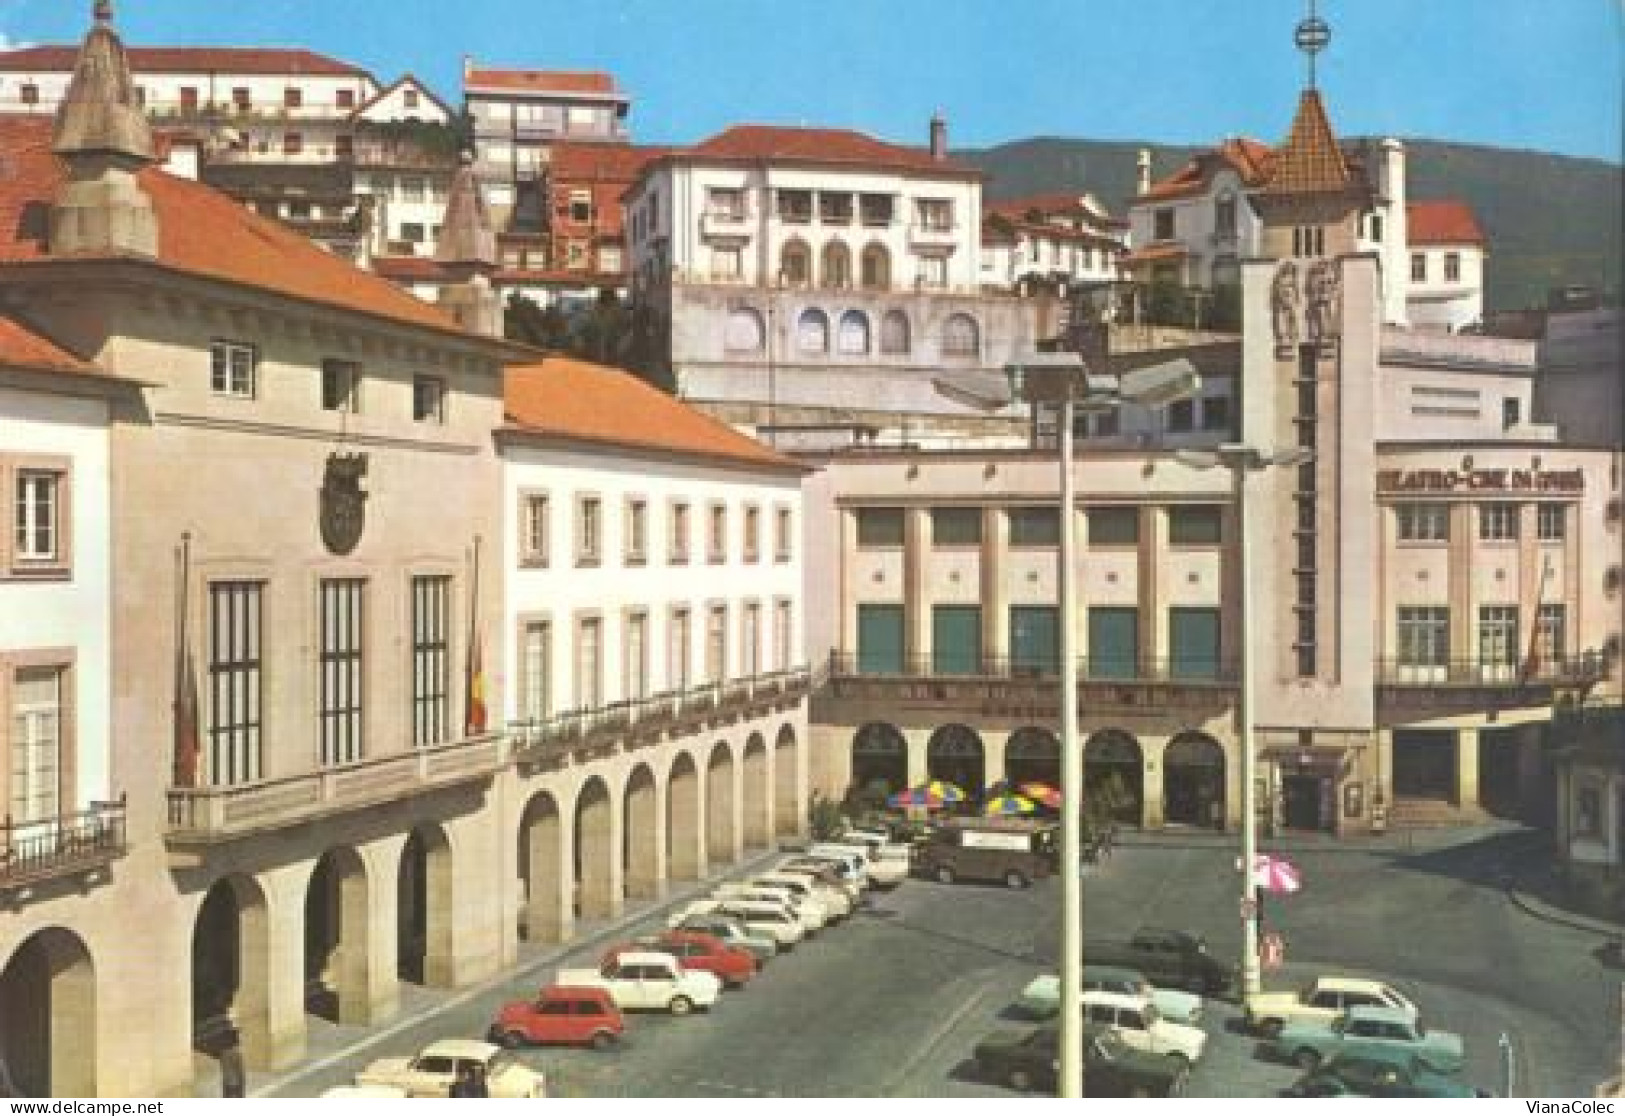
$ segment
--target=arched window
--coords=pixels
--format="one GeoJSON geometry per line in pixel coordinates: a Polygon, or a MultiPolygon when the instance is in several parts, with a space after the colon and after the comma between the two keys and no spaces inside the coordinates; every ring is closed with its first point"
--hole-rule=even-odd
{"type": "Polygon", "coordinates": [[[797,327],[797,346],[800,351],[806,353],[829,353],[830,325],[827,315],[821,310],[816,308],[810,308],[803,311],[798,320],[797,327]]]}
{"type": "Polygon", "coordinates": [[[870,325],[867,316],[856,310],[848,310],[840,318],[837,344],[839,353],[843,355],[867,355],[870,347],[870,325]]]}
{"type": "Polygon", "coordinates": [[[809,249],[805,241],[791,240],[784,245],[781,251],[779,275],[782,283],[791,286],[807,286],[811,280],[811,262],[809,249]]]}
{"type": "Polygon", "coordinates": [[[841,241],[832,241],[823,248],[820,277],[821,286],[831,288],[846,288],[851,286],[851,254],[849,248],[841,241]]]}
{"type": "Polygon", "coordinates": [[[888,289],[891,285],[891,275],[890,256],[886,247],[880,244],[871,244],[864,249],[861,262],[861,286],[866,289],[888,289]]]}
{"type": "Polygon", "coordinates": [[[762,317],[758,311],[749,307],[737,307],[730,312],[725,327],[725,349],[731,352],[760,352],[764,346],[765,332],[762,317]]]}
{"type": "Polygon", "coordinates": [[[945,323],[942,341],[942,350],[944,355],[973,357],[979,354],[979,328],[974,318],[966,314],[956,313],[949,317],[945,323]]]}
{"type": "Polygon", "coordinates": [[[882,322],[880,343],[881,353],[891,355],[907,355],[910,350],[910,327],[906,316],[901,310],[891,310],[886,313],[882,322]]]}

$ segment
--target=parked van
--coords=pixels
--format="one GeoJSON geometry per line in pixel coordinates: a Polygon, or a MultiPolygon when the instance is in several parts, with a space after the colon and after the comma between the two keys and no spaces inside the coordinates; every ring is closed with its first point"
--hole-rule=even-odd
{"type": "Polygon", "coordinates": [[[1054,824],[1024,819],[984,818],[959,818],[947,820],[935,829],[918,853],[918,870],[946,884],[961,880],[1001,881],[1011,888],[1025,887],[1035,880],[1051,875],[1057,867],[1057,828],[1054,824]]]}

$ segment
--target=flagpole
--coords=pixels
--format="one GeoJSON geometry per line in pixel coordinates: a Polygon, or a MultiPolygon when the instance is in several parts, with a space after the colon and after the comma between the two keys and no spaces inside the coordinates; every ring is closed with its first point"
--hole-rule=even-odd
{"type": "Polygon", "coordinates": [[[470,580],[470,600],[468,621],[467,646],[465,656],[465,690],[464,737],[473,735],[475,729],[474,720],[477,647],[476,643],[478,630],[477,615],[479,604],[479,585],[481,554],[481,535],[475,534],[474,539],[470,580]]]}
{"type": "Polygon", "coordinates": [[[174,735],[172,765],[173,781],[178,786],[196,785],[198,767],[195,696],[189,689],[190,681],[188,667],[188,593],[190,577],[190,549],[191,535],[190,531],[182,533],[180,546],[177,550],[176,639],[174,705],[174,735]]]}

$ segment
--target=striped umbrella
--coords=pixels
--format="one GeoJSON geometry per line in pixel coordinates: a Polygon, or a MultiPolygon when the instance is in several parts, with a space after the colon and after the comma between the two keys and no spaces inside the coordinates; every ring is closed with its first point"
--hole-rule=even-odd
{"type": "Polygon", "coordinates": [[[1061,795],[1059,790],[1047,784],[1040,782],[1028,782],[1022,784],[1019,789],[1021,794],[1048,808],[1057,809],[1061,806],[1061,795]]]}
{"type": "Polygon", "coordinates": [[[890,806],[901,808],[917,808],[922,807],[931,809],[944,807],[947,801],[943,796],[928,785],[904,789],[890,796],[887,801],[890,806]]]}
{"type": "Polygon", "coordinates": [[[1029,814],[1036,809],[1035,803],[1027,797],[1016,794],[1002,794],[990,798],[984,805],[983,812],[988,816],[1029,814]]]}
{"type": "Polygon", "coordinates": [[[964,801],[967,794],[955,784],[942,780],[932,780],[923,789],[940,796],[944,803],[956,803],[964,801]]]}

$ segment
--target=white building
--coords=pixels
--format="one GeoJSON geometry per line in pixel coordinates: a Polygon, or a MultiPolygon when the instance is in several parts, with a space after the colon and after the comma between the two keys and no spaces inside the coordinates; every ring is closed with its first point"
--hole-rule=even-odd
{"type": "Polygon", "coordinates": [[[985,204],[981,238],[981,282],[986,289],[1020,293],[1049,287],[1063,296],[1071,285],[1115,279],[1120,276],[1120,261],[1127,250],[1127,222],[1114,218],[1093,195],[1057,194],[985,204]]]}
{"type": "Polygon", "coordinates": [[[1482,323],[1487,241],[1470,208],[1458,201],[1413,201],[1407,206],[1408,248],[1407,312],[1411,327],[1453,333],[1482,323]]]}

